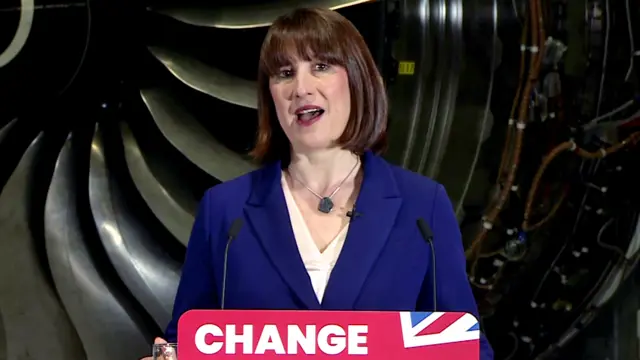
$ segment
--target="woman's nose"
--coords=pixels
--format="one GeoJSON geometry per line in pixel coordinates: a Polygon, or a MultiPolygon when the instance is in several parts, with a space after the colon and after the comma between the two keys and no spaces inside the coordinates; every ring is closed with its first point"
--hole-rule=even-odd
{"type": "Polygon", "coordinates": [[[295,94],[297,97],[301,97],[309,95],[313,93],[314,89],[314,85],[312,77],[308,74],[304,72],[299,72],[295,78],[295,94]]]}

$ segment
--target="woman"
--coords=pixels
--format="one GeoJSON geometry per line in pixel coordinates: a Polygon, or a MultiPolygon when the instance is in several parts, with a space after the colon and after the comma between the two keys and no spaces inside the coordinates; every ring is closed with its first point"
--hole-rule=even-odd
{"type": "MultiPolygon", "coordinates": [[[[387,116],[387,102],[383,82],[365,42],[352,24],[336,12],[318,9],[301,9],[277,19],[270,28],[262,47],[259,66],[259,132],[253,156],[264,165],[261,169],[210,189],[203,197],[193,229],[174,306],[174,316],[165,333],[168,341],[175,341],[178,318],[189,309],[221,308],[223,261],[228,232],[235,219],[242,219],[243,226],[229,248],[224,308],[235,309],[422,310],[460,311],[478,314],[465,271],[465,262],[459,229],[451,204],[442,186],[422,176],[391,165],[377,155],[384,147],[387,116]],[[437,266],[431,262],[431,248],[421,236],[416,222],[420,217],[432,226],[437,266]],[[435,277],[438,295],[433,294],[435,277]]],[[[482,344],[483,359],[493,359],[491,348],[483,337],[482,344]]]]}

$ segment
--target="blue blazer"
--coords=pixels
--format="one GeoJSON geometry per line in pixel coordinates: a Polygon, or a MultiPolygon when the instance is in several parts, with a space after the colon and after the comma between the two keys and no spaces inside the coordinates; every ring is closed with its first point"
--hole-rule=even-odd
{"type": "MultiPolygon", "coordinates": [[[[237,218],[243,218],[245,224],[229,248],[225,308],[244,309],[369,310],[410,311],[429,311],[434,309],[433,296],[431,249],[422,237],[416,224],[417,218],[423,218],[432,228],[436,255],[437,297],[437,310],[468,312],[478,316],[477,307],[466,274],[466,262],[458,224],[450,201],[442,185],[420,175],[390,164],[368,151],[363,158],[364,176],[356,207],[361,216],[352,220],[344,246],[330,277],[322,303],[318,301],[296,245],[281,184],[281,164],[277,162],[209,189],[201,201],[190,239],[174,306],[173,318],[166,329],[166,340],[176,341],[177,321],[182,314],[191,309],[220,309],[224,249],[230,224],[237,218]]],[[[481,340],[482,359],[493,359],[493,353],[484,335],[481,340]]]]}

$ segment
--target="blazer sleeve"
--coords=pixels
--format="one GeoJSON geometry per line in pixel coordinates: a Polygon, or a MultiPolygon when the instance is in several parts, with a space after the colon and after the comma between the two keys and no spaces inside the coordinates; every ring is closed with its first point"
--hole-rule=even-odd
{"type": "Polygon", "coordinates": [[[177,324],[180,316],[188,310],[217,308],[218,298],[215,283],[213,268],[213,249],[210,238],[211,206],[210,191],[207,191],[200,203],[187,247],[185,259],[174,303],[172,318],[165,331],[165,339],[169,342],[177,342],[177,324]]]}
{"type": "MultiPolygon", "coordinates": [[[[479,315],[476,302],[466,272],[466,262],[460,229],[450,200],[443,186],[438,184],[434,200],[430,224],[433,228],[434,238],[433,244],[436,252],[436,278],[437,286],[436,291],[437,311],[460,311],[470,313],[479,319],[479,315]]],[[[485,335],[481,332],[480,345],[481,360],[494,360],[493,351],[485,335]]],[[[424,296],[424,301],[429,303],[424,307],[433,309],[433,296],[424,296]]],[[[433,280],[433,273],[427,275],[433,280]]],[[[432,287],[426,288],[431,292],[432,287]]]]}

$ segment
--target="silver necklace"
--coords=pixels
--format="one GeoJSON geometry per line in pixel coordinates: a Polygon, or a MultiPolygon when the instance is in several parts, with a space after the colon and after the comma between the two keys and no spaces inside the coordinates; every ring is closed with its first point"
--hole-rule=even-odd
{"type": "Polygon", "coordinates": [[[289,169],[290,175],[310,192],[314,195],[320,200],[318,206],[318,210],[323,213],[327,214],[331,212],[334,206],[332,199],[333,196],[339,191],[341,187],[352,174],[355,170],[359,164],[359,158],[358,160],[350,171],[347,175],[338,185],[332,193],[328,196],[322,196],[320,195],[295,176],[293,172],[289,169]]]}

